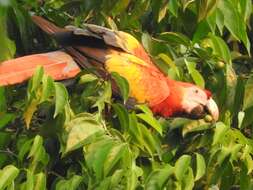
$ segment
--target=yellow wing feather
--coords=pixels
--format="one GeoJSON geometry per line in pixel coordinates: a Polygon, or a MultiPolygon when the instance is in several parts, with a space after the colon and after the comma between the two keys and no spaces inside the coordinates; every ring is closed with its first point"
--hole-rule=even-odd
{"type": "Polygon", "coordinates": [[[151,106],[155,105],[161,102],[168,97],[170,92],[169,87],[167,83],[166,77],[160,72],[155,69],[154,70],[149,67],[149,64],[138,58],[132,55],[125,53],[116,54],[108,55],[106,57],[105,67],[109,73],[116,72],[122,76],[127,79],[130,87],[130,96],[135,98],[139,103],[147,103],[151,106]]]}

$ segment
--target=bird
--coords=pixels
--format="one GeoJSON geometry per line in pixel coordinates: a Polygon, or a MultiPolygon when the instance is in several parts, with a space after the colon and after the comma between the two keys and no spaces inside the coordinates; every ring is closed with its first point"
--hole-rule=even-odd
{"type": "Polygon", "coordinates": [[[130,34],[122,31],[118,31],[92,24],[83,24],[82,28],[74,26],[66,26],[63,28],[59,27],[52,22],[40,16],[33,15],[32,18],[33,22],[43,31],[54,38],[57,42],[64,50],[58,50],[53,52],[29,55],[5,61],[0,64],[0,86],[16,84],[26,81],[31,77],[38,65],[43,66],[47,74],[51,76],[54,80],[60,80],[74,78],[81,70],[81,68],[95,68],[96,73],[99,77],[106,78],[115,72],[126,79],[129,84],[130,97],[136,100],[138,104],[147,104],[154,114],[166,118],[178,116],[184,116],[196,119],[203,118],[204,115],[210,114],[215,122],[219,117],[219,110],[217,104],[213,99],[210,91],[191,83],[174,80],[164,74],[154,63],[150,56],[145,50],[139,41],[130,34]]]}

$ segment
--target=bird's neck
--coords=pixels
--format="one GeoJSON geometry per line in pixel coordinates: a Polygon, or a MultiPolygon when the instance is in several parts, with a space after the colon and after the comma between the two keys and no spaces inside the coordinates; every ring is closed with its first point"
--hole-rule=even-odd
{"type": "Polygon", "coordinates": [[[168,80],[168,84],[170,88],[170,93],[168,97],[160,103],[156,105],[151,108],[154,113],[160,115],[164,117],[169,117],[180,113],[183,112],[181,103],[182,101],[183,95],[182,88],[178,85],[177,81],[176,81],[169,79],[168,80]]]}

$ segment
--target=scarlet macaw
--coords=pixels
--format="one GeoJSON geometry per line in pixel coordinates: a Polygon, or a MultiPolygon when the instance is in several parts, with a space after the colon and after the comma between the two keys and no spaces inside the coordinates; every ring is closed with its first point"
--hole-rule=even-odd
{"type": "Polygon", "coordinates": [[[164,117],[176,116],[181,114],[197,118],[204,115],[207,111],[213,118],[216,122],[219,116],[219,111],[217,106],[211,96],[211,92],[190,83],[182,82],[173,80],[163,74],[154,64],[140,43],[130,34],[120,31],[114,31],[97,25],[85,24],[83,29],[72,26],[68,26],[64,28],[60,28],[39,16],[33,16],[32,19],[42,30],[51,35],[64,47],[66,52],[59,51],[41,54],[37,54],[14,59],[3,62],[0,66],[0,85],[6,85],[20,83],[31,77],[38,64],[43,66],[47,74],[51,75],[56,80],[72,78],[81,71],[75,61],[82,67],[87,67],[92,66],[97,68],[97,74],[104,77],[110,73],[116,72],[122,76],[128,81],[130,89],[130,96],[137,100],[138,103],[147,103],[153,112],[164,117]]]}

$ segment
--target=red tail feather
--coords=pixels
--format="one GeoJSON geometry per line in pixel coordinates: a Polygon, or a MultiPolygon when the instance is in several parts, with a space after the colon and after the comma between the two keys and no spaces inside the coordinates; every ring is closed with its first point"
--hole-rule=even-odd
{"type": "Polygon", "coordinates": [[[46,74],[50,75],[54,80],[61,80],[71,78],[77,75],[80,71],[80,69],[71,56],[70,56],[64,52],[60,51],[57,51],[49,53],[41,54],[36,54],[22,57],[11,60],[6,61],[0,64],[0,86],[2,86],[21,83],[29,79],[33,74],[37,66],[42,66],[45,70],[46,74]]]}

